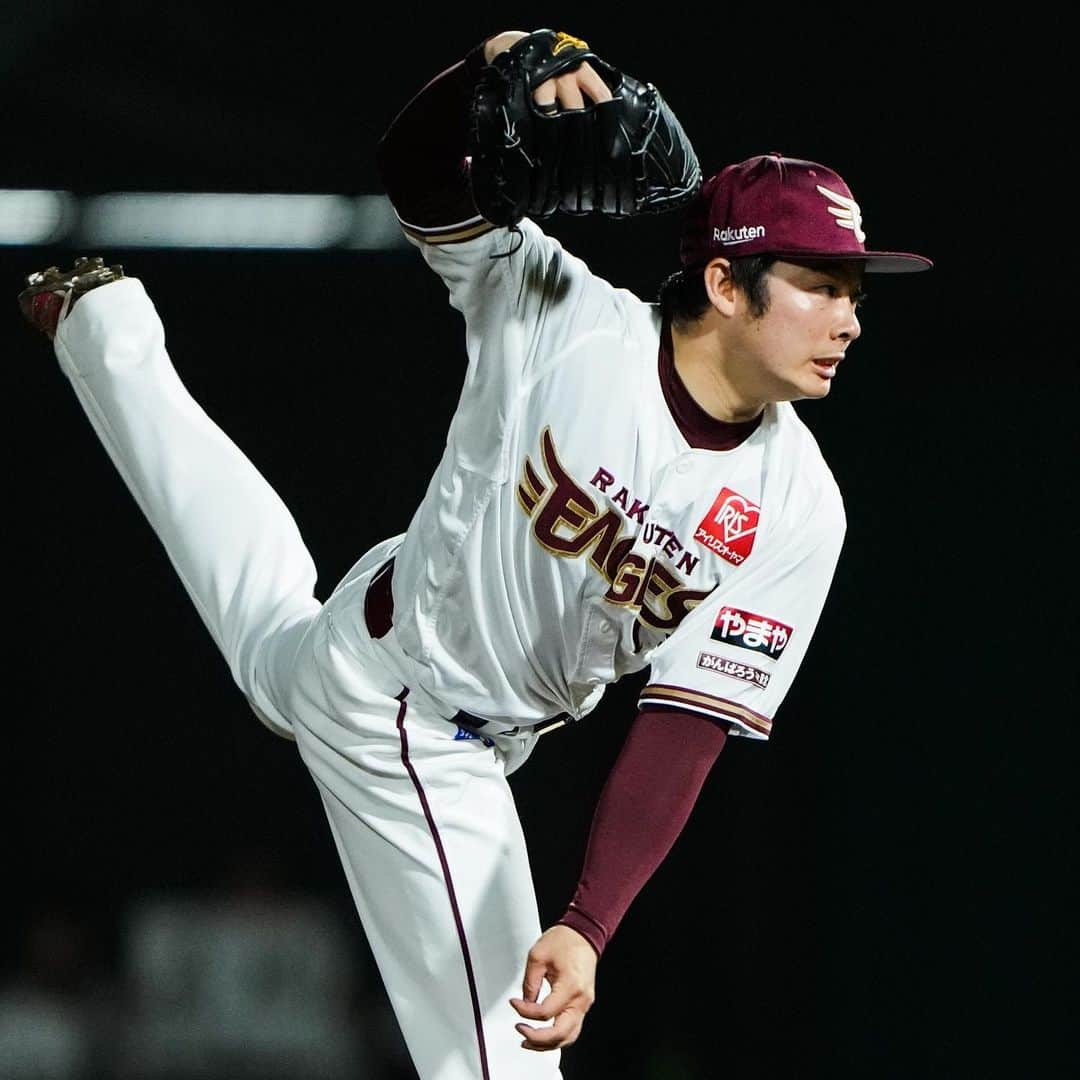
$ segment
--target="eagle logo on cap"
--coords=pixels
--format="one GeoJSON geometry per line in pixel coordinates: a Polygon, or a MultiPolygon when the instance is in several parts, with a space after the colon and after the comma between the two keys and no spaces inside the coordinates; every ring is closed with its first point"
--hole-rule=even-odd
{"type": "Polygon", "coordinates": [[[837,218],[836,225],[853,230],[859,243],[864,243],[866,238],[865,234],[862,228],[862,215],[859,206],[853,199],[833,191],[821,185],[817,185],[816,190],[837,205],[827,207],[828,211],[837,218]]]}

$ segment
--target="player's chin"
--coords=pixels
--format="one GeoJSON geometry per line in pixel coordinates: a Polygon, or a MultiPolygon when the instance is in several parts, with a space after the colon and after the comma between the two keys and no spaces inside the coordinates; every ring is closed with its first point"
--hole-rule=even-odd
{"type": "Polygon", "coordinates": [[[825,397],[830,393],[832,380],[812,370],[801,377],[797,383],[799,398],[808,399],[820,399],[825,397]]]}

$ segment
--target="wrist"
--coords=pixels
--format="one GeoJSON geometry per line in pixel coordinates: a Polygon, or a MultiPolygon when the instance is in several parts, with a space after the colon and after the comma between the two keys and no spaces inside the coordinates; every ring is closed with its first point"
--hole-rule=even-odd
{"type": "Polygon", "coordinates": [[[577,933],[591,946],[596,953],[598,958],[603,954],[609,935],[606,929],[603,925],[572,903],[570,907],[556,923],[577,933]]]}

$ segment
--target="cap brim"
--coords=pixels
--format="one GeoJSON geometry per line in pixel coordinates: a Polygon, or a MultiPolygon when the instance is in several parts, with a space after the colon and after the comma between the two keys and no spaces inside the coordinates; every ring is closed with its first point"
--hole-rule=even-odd
{"type": "Polygon", "coordinates": [[[919,255],[906,253],[884,252],[867,252],[866,257],[865,273],[905,273],[925,271],[933,267],[932,260],[919,255]]]}
{"type": "Polygon", "coordinates": [[[849,253],[794,251],[783,252],[775,251],[767,253],[782,259],[798,259],[828,261],[863,261],[865,273],[907,273],[923,271],[933,267],[932,261],[920,255],[905,253],[872,251],[860,253],[849,253]]]}

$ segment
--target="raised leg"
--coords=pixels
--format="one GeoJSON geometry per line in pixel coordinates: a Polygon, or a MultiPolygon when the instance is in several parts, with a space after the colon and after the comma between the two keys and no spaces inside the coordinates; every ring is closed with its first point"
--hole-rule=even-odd
{"type": "Polygon", "coordinates": [[[317,573],[292,516],[269,484],[188,393],[166,353],[163,324],[139,280],[123,277],[85,293],[57,325],[53,344],[59,361],[100,440],[157,535],[199,613],[229,665],[234,678],[260,718],[281,735],[292,735],[284,697],[291,660],[306,627],[320,607],[313,593],[317,573]]]}

